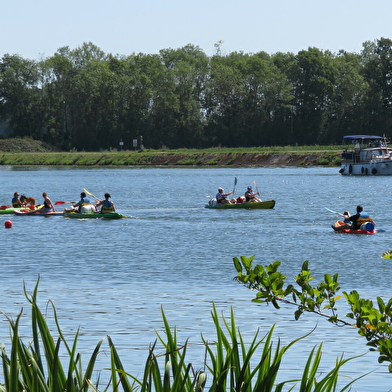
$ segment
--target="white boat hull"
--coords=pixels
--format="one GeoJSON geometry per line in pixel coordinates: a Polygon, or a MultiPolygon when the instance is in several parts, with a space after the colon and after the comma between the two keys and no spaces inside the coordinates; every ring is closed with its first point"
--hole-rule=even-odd
{"type": "Polygon", "coordinates": [[[380,176],[381,175],[392,175],[392,160],[386,162],[368,163],[342,163],[341,168],[339,172],[343,175],[368,175],[372,176],[376,175],[380,176]]]}
{"type": "Polygon", "coordinates": [[[339,171],[341,175],[373,176],[392,175],[392,148],[387,147],[387,142],[385,137],[370,135],[348,135],[343,138],[343,142],[347,147],[342,154],[342,159],[341,168],[339,171]]]}

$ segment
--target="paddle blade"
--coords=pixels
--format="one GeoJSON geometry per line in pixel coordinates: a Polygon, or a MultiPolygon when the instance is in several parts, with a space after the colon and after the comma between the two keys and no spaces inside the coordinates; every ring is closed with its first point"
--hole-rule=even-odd
{"type": "Polygon", "coordinates": [[[89,195],[93,197],[98,200],[99,200],[99,199],[86,189],[84,187],[84,191],[89,195]]]}
{"type": "Polygon", "coordinates": [[[71,203],[69,202],[62,201],[59,201],[55,202],[55,205],[62,205],[67,203],[71,203]]]}
{"type": "Polygon", "coordinates": [[[326,207],[324,207],[325,209],[332,213],[341,215],[341,214],[326,207]]]}

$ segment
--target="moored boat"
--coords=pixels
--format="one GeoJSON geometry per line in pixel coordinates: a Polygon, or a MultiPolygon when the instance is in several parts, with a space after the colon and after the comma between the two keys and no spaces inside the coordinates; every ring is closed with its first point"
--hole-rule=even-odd
{"type": "Polygon", "coordinates": [[[245,202],[241,203],[223,204],[216,203],[216,199],[211,199],[207,205],[205,205],[205,208],[222,209],[241,209],[239,208],[246,209],[270,209],[274,208],[275,204],[275,200],[270,200],[258,202],[245,202]]]}
{"type": "Polygon", "coordinates": [[[64,212],[62,211],[40,211],[40,209],[33,210],[23,209],[21,210],[15,210],[13,211],[14,215],[21,216],[60,216],[64,215],[64,212]]]}
{"type": "Polygon", "coordinates": [[[343,142],[346,147],[342,154],[342,160],[341,167],[339,171],[341,175],[392,175],[392,148],[388,147],[385,137],[369,135],[349,135],[343,137],[343,142]]]}
{"type": "Polygon", "coordinates": [[[368,235],[377,233],[377,230],[372,222],[367,222],[363,224],[362,224],[360,229],[351,229],[337,230],[333,227],[335,226],[336,227],[344,225],[344,221],[336,221],[334,225],[332,225],[332,227],[336,233],[353,234],[366,234],[368,235]]]}
{"type": "Polygon", "coordinates": [[[121,214],[116,212],[106,213],[102,213],[98,212],[94,213],[81,213],[65,211],[64,216],[68,218],[81,219],[99,218],[108,219],[119,219],[124,218],[126,217],[121,214]]]}

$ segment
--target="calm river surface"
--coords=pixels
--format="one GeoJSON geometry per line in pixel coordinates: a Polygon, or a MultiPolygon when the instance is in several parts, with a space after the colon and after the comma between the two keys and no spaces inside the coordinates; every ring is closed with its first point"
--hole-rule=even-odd
{"type": "MultiPolygon", "coordinates": [[[[27,316],[30,308],[23,295],[23,283],[32,291],[40,274],[39,299],[43,309],[50,298],[54,301],[64,333],[71,339],[77,328],[82,328],[78,348],[86,362],[99,340],[106,335],[111,336],[129,373],[141,377],[149,345],[155,341],[155,331],[162,328],[161,306],[172,327],[177,326],[179,342],[190,338],[189,359],[197,370],[203,367],[204,353],[200,344],[201,333],[209,340],[215,340],[215,330],[210,315],[214,301],[219,312],[228,317],[233,306],[238,327],[248,343],[259,328],[262,336],[276,322],[275,336],[285,344],[317,328],[310,336],[293,346],[283,364],[281,379],[298,378],[312,346],[324,341],[322,368],[329,371],[338,356],[348,357],[367,353],[343,366],[342,374],[356,377],[368,371],[374,372],[354,384],[353,390],[382,392],[392,389],[392,374],[387,373],[387,365],[377,363],[377,354],[368,352],[365,339],[349,328],[334,327],[324,320],[306,315],[294,322],[293,308],[275,309],[270,306],[261,306],[250,302],[255,294],[232,280],[236,274],[232,260],[233,256],[256,255],[256,262],[264,265],[280,259],[282,272],[291,278],[299,272],[303,261],[308,260],[316,281],[320,281],[325,273],[338,273],[342,290],[358,290],[364,298],[391,297],[392,260],[381,259],[381,253],[392,248],[391,206],[392,192],[392,177],[368,177],[354,178],[339,176],[337,168],[117,168],[85,169],[21,168],[1,167],[0,204],[9,204],[15,191],[34,197],[40,202],[42,192],[47,191],[52,201],[76,201],[84,187],[98,197],[109,191],[119,212],[132,218],[118,221],[90,220],[73,220],[62,217],[24,217],[0,215],[1,251],[0,310],[15,318],[22,306],[27,316]],[[274,210],[211,210],[203,207],[220,186],[232,191],[235,177],[239,178],[235,196],[243,195],[248,185],[256,181],[263,200],[276,199],[274,210]],[[385,232],[372,236],[353,236],[334,233],[330,226],[337,217],[326,209],[355,212],[356,204],[362,204],[385,232]],[[14,225],[9,231],[3,227],[6,219],[11,219],[14,225]]],[[[8,325],[4,317],[0,319],[0,342],[8,342],[8,325]]],[[[102,368],[109,366],[106,354],[102,353],[102,368]]],[[[340,307],[342,317],[345,310],[343,301],[340,307]]],[[[23,322],[27,328],[30,320],[26,317],[23,322]]]]}

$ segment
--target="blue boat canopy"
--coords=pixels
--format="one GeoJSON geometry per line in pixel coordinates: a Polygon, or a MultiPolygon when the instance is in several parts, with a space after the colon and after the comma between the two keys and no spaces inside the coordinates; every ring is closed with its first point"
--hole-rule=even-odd
{"type": "Polygon", "coordinates": [[[343,137],[343,140],[365,140],[363,139],[370,140],[383,140],[384,138],[380,136],[366,135],[349,135],[343,137]]]}

